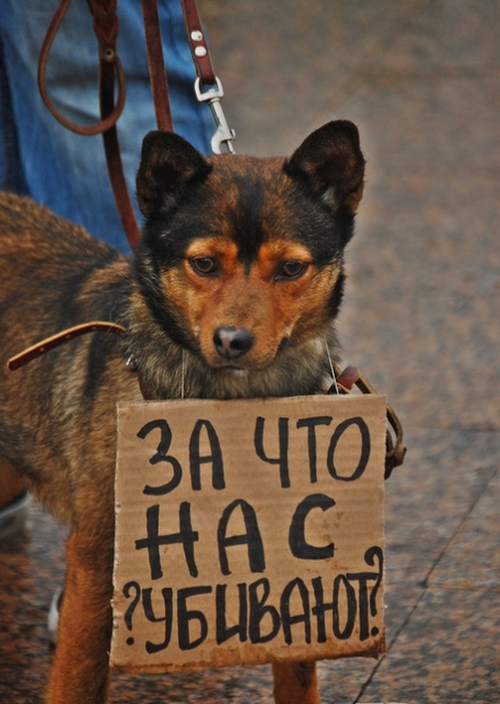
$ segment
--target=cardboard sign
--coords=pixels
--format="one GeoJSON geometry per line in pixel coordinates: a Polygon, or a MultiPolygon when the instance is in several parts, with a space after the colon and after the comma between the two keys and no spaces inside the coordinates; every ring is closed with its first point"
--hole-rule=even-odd
{"type": "Polygon", "coordinates": [[[353,656],[377,656],[385,650],[383,614],[383,486],[386,416],[386,396],[310,396],[279,399],[234,401],[190,400],[119,405],[116,492],[116,544],[114,586],[114,628],[110,663],[123,670],[149,672],[240,664],[260,664],[281,659],[317,659],[353,656]]]}

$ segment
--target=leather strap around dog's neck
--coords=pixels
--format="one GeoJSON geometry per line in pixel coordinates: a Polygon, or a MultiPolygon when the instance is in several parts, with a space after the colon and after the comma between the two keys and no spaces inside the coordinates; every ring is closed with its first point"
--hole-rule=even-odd
{"type": "Polygon", "coordinates": [[[103,321],[93,321],[85,324],[78,325],[62,331],[35,344],[12,357],[8,360],[7,365],[8,369],[12,371],[17,369],[66,342],[85,334],[101,330],[102,331],[111,332],[117,335],[123,335],[126,329],[120,325],[111,322],[103,321]]]}
{"type": "MultiPolygon", "coordinates": [[[[84,334],[99,331],[110,332],[116,335],[122,335],[127,331],[120,325],[105,321],[93,321],[88,323],[75,326],[43,340],[10,358],[7,363],[8,369],[14,371],[35,359],[64,343],[84,334]]],[[[385,479],[389,478],[394,468],[403,464],[406,451],[406,447],[403,441],[403,432],[401,424],[396,414],[389,404],[387,410],[388,427],[386,437],[385,479]]],[[[350,394],[353,386],[357,386],[363,394],[376,394],[375,390],[367,380],[353,367],[347,367],[342,371],[338,365],[333,364],[335,377],[334,384],[327,393],[332,393],[350,394]]],[[[135,369],[140,387],[144,400],[151,400],[152,397],[145,386],[140,370],[135,369]]]]}
{"type": "MultiPolygon", "coordinates": [[[[389,478],[395,468],[403,464],[407,449],[403,441],[403,429],[398,417],[392,407],[388,403],[387,408],[387,416],[388,426],[386,434],[386,440],[385,479],[389,478]]],[[[338,365],[332,362],[336,379],[334,384],[328,392],[330,394],[337,393],[346,394],[350,394],[353,386],[357,386],[360,391],[364,394],[377,394],[374,388],[368,381],[355,367],[349,366],[342,371],[338,365]]]]}

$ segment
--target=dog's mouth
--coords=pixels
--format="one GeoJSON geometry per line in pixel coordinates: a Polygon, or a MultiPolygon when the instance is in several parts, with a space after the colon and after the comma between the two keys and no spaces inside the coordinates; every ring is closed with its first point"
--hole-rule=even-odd
{"type": "Polygon", "coordinates": [[[243,376],[252,373],[265,371],[273,362],[275,358],[270,361],[260,362],[256,360],[242,360],[237,363],[235,362],[214,361],[205,360],[211,369],[218,372],[243,376]]]}
{"type": "Polygon", "coordinates": [[[224,373],[236,377],[244,377],[249,375],[250,371],[247,369],[235,367],[222,367],[220,370],[224,373]]]}

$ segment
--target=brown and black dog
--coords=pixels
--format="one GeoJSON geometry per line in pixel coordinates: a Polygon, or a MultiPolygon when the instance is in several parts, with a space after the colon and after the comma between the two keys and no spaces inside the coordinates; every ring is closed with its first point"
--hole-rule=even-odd
{"type": "MultiPolygon", "coordinates": [[[[145,224],[137,254],[131,261],[77,227],[24,198],[6,194],[0,196],[0,472],[15,469],[38,498],[70,529],[66,552],[67,568],[55,656],[48,689],[49,704],[105,702],[109,676],[108,656],[112,624],[111,611],[114,523],[115,403],[142,400],[137,374],[151,399],[189,397],[222,399],[311,394],[323,389],[329,374],[329,356],[338,354],[333,324],[341,302],[344,282],[343,253],[353,231],[353,217],[363,192],[364,162],[355,125],[336,120],[313,132],[288,160],[227,155],[205,159],[180,136],[154,131],[145,137],[136,189],[145,224]],[[67,328],[94,320],[110,321],[126,328],[122,337],[97,332],[68,342],[15,372],[7,371],[7,360],[20,351],[67,328]]],[[[314,704],[319,701],[314,663],[275,664],[275,699],[278,704],[314,704]]]]}

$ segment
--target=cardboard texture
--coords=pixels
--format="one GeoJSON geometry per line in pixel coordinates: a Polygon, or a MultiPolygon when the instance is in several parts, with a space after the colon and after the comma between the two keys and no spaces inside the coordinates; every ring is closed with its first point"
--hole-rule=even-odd
{"type": "Polygon", "coordinates": [[[158,672],[239,664],[258,664],[283,659],[303,660],[357,656],[377,656],[385,651],[383,612],[383,565],[384,553],[383,498],[386,416],[386,396],[318,396],[237,401],[188,400],[119,405],[116,492],[116,544],[114,586],[114,622],[111,664],[126,671],[158,672]]]}

